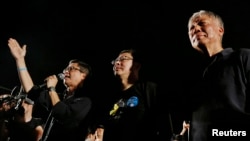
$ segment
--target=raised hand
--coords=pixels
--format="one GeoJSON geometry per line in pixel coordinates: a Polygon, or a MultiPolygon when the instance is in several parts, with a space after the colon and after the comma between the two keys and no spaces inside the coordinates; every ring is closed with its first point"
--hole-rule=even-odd
{"type": "Polygon", "coordinates": [[[15,39],[11,38],[8,40],[8,45],[12,55],[16,60],[21,58],[25,58],[24,57],[26,54],[26,45],[24,45],[21,47],[17,41],[15,39]]]}

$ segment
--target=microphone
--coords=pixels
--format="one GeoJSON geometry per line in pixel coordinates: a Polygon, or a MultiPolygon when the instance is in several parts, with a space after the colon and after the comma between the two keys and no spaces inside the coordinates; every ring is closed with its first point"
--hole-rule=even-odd
{"type": "MultiPolygon", "coordinates": [[[[62,73],[60,73],[56,75],[58,80],[63,80],[65,77],[66,76],[62,73]]],[[[43,88],[44,87],[48,84],[45,82],[45,83],[38,86],[39,88],[43,88]]]]}

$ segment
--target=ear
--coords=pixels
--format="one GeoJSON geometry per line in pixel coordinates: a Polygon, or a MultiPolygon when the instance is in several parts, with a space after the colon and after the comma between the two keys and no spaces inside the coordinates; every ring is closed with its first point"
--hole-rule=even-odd
{"type": "Polygon", "coordinates": [[[81,79],[84,80],[87,76],[87,74],[85,73],[81,73],[81,79]]]}
{"type": "Polygon", "coordinates": [[[219,27],[219,32],[221,36],[224,34],[224,28],[223,27],[219,27]]]}

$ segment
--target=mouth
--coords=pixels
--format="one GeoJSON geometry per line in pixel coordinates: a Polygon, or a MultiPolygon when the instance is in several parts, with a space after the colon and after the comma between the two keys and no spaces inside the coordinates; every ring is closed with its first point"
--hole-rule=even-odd
{"type": "Polygon", "coordinates": [[[114,70],[119,70],[123,68],[120,67],[114,67],[114,70]]]}
{"type": "Polygon", "coordinates": [[[199,41],[205,37],[205,35],[200,35],[202,34],[198,35],[194,35],[192,38],[192,42],[194,43],[199,41]]]}
{"type": "Polygon", "coordinates": [[[207,36],[203,33],[200,32],[196,34],[193,36],[193,40],[195,37],[197,40],[201,38],[205,37],[207,36]]]}
{"type": "Polygon", "coordinates": [[[64,79],[66,79],[70,78],[70,76],[65,76],[64,79]]]}
{"type": "Polygon", "coordinates": [[[121,68],[118,68],[114,69],[114,71],[118,71],[123,70],[121,68]]]}

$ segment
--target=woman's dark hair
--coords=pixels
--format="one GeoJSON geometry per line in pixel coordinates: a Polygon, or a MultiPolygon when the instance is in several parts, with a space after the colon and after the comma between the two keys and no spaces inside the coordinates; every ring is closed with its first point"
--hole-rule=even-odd
{"type": "Polygon", "coordinates": [[[132,57],[133,57],[133,61],[136,62],[140,63],[141,65],[143,62],[143,58],[141,54],[135,49],[131,48],[132,49],[125,49],[119,52],[121,53],[118,54],[127,53],[131,53],[132,57]]]}

